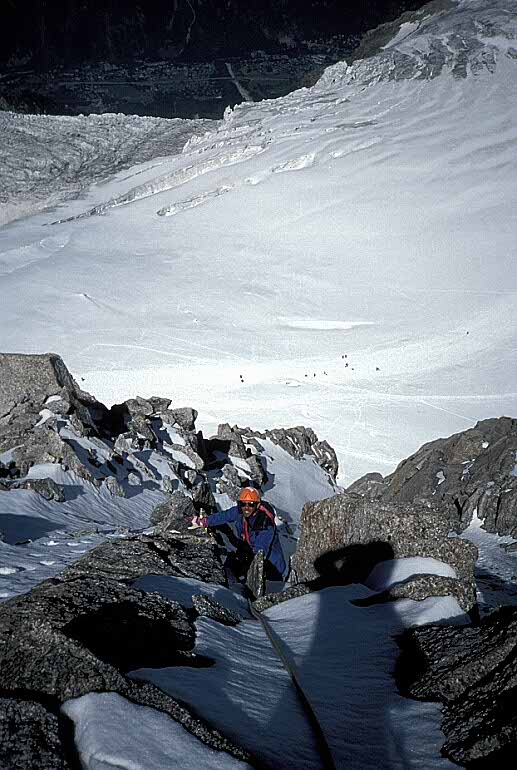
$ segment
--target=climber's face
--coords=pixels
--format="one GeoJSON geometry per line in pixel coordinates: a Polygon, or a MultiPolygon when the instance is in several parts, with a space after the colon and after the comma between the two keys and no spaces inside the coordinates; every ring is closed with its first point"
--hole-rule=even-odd
{"type": "Polygon", "coordinates": [[[240,502],[241,509],[243,514],[247,519],[255,513],[257,509],[258,503],[250,501],[240,502]]]}

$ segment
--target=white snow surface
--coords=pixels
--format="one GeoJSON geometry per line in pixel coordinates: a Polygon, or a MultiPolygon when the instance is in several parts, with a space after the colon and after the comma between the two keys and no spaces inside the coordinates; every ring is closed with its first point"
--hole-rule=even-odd
{"type": "Polygon", "coordinates": [[[458,577],[455,570],[449,565],[436,559],[429,557],[407,557],[394,560],[390,560],[378,563],[365,581],[365,585],[372,590],[377,591],[383,591],[397,584],[403,583],[418,574],[432,574],[454,578],[458,577]]]}
{"type": "MultiPolygon", "coordinates": [[[[352,605],[349,600],[370,595],[370,591],[362,586],[332,588],[278,605],[264,612],[274,632],[294,667],[323,728],[332,750],[336,766],[363,770],[425,768],[453,768],[452,764],[441,757],[440,705],[424,704],[402,698],[397,692],[392,672],[397,648],[393,637],[406,627],[449,618],[453,622],[465,623],[466,618],[456,601],[449,597],[428,599],[423,602],[404,600],[365,609],[352,605]]],[[[132,674],[134,678],[154,683],[174,697],[187,701],[214,726],[277,770],[312,770],[322,765],[318,749],[289,677],[271,648],[260,623],[254,620],[241,622],[237,627],[228,627],[203,618],[197,621],[196,652],[216,661],[211,668],[143,669],[132,674]]]]}
{"type": "Polygon", "coordinates": [[[244,770],[250,766],[233,758],[224,752],[219,752],[206,746],[170,717],[154,709],[131,703],[115,693],[96,693],[67,701],[61,709],[76,725],[75,741],[85,770],[112,770],[117,767],[131,770],[244,770]],[[130,726],[130,729],[121,729],[121,725],[130,726]]]}
{"type": "Polygon", "coordinates": [[[193,607],[192,595],[205,595],[217,602],[240,617],[245,618],[251,618],[247,600],[242,596],[222,586],[216,584],[203,582],[196,579],[165,576],[150,575],[139,578],[132,583],[133,588],[150,592],[156,592],[167,598],[180,603],[186,607],[193,607]]]}
{"type": "MultiPolygon", "coordinates": [[[[509,35],[515,33],[515,12],[496,1],[473,1],[433,18],[426,18],[404,40],[367,61],[332,66],[316,86],[279,99],[239,105],[208,134],[194,137],[179,154],[140,165],[91,190],[88,197],[10,224],[0,230],[0,349],[24,352],[58,351],[84,387],[109,404],[136,395],[159,394],[200,410],[200,427],[209,433],[222,420],[259,429],[306,423],[338,450],[342,484],[370,471],[388,472],[426,441],[470,427],[478,419],[517,412],[516,360],[517,282],[513,248],[517,227],[515,149],[517,138],[517,64],[509,35]],[[454,48],[451,30],[459,23],[474,25],[479,48],[464,79],[451,73],[462,57],[454,48]],[[425,56],[432,41],[442,41],[449,57],[439,77],[427,78],[425,56]],[[410,57],[415,75],[397,77],[397,53],[410,57]],[[499,34],[486,32],[485,19],[493,20],[499,34]]],[[[73,146],[63,139],[72,118],[39,118],[37,144],[30,134],[23,145],[23,115],[10,118],[19,128],[27,166],[44,151],[72,162],[73,146]]],[[[94,117],[75,123],[80,143],[88,143],[99,121],[94,117]]],[[[113,121],[112,161],[126,157],[118,145],[128,126],[113,121]]]]}

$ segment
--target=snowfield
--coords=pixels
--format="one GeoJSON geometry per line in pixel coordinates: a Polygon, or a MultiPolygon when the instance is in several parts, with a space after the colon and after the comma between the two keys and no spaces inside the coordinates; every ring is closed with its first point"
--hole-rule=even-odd
{"type": "MultiPolygon", "coordinates": [[[[517,139],[516,58],[511,51],[515,18],[496,3],[472,1],[422,22],[375,58],[329,68],[317,85],[276,100],[241,104],[210,132],[193,137],[178,154],[140,165],[90,189],[86,196],[0,229],[0,283],[2,294],[0,350],[26,352],[58,351],[83,387],[109,404],[130,396],[159,394],[200,410],[200,427],[209,432],[221,421],[261,428],[307,423],[338,450],[343,484],[373,470],[387,473],[425,441],[467,428],[480,418],[517,412],[515,233],[515,143],[517,139]],[[445,59],[440,72],[430,71],[438,50],[445,59]],[[464,48],[457,43],[457,24],[462,23],[464,48]]],[[[76,145],[64,139],[73,123],[83,145],[98,128],[100,118],[39,118],[37,143],[28,129],[35,122],[28,116],[8,117],[25,141],[25,167],[39,201],[35,163],[40,151],[74,162],[76,145]]],[[[127,121],[112,120],[111,169],[127,159],[127,121]]],[[[91,182],[98,165],[90,158],[73,178],[91,182]]],[[[170,143],[178,141],[179,123],[172,121],[170,143]]],[[[163,142],[167,127],[153,120],[163,142]]],[[[61,188],[62,171],[56,174],[55,188],[61,188]]]]}

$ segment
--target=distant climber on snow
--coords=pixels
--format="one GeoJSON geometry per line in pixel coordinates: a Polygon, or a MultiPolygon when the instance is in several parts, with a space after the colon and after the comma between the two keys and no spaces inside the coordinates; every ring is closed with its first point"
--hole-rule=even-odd
{"type": "Polygon", "coordinates": [[[286,568],[286,564],[275,522],[274,510],[267,501],[262,501],[258,491],[251,487],[246,487],[241,491],[238,503],[229,509],[206,517],[200,517],[194,516],[192,520],[192,528],[202,527],[213,528],[218,528],[228,524],[234,524],[238,539],[236,550],[228,555],[225,565],[238,580],[244,578],[255,555],[258,551],[263,550],[265,561],[265,575],[268,580],[281,581],[286,568]]]}

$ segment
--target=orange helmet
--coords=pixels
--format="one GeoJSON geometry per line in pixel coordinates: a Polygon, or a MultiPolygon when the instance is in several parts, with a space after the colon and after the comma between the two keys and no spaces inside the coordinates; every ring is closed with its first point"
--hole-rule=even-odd
{"type": "Polygon", "coordinates": [[[260,496],[257,490],[251,487],[246,487],[241,491],[239,499],[240,503],[247,502],[251,502],[260,503],[260,496]]]}

